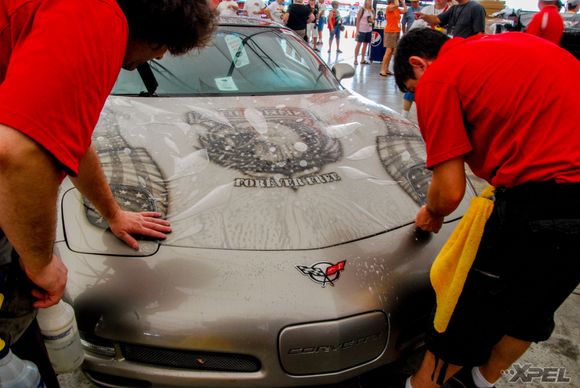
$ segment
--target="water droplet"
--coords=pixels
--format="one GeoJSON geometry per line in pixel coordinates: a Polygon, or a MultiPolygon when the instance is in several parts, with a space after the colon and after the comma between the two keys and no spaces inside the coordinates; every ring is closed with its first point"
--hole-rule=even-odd
{"type": "Polygon", "coordinates": [[[130,155],[132,151],[131,150],[130,148],[124,148],[123,152],[127,155],[130,155]]]}
{"type": "Polygon", "coordinates": [[[306,167],[308,164],[305,160],[301,160],[299,163],[300,166],[302,167],[306,167]]]}
{"type": "Polygon", "coordinates": [[[305,152],[308,148],[308,147],[305,143],[301,142],[296,142],[294,145],[294,149],[300,152],[305,152]]]}
{"type": "Polygon", "coordinates": [[[269,151],[272,153],[276,152],[276,147],[271,147],[270,146],[269,151]]]}

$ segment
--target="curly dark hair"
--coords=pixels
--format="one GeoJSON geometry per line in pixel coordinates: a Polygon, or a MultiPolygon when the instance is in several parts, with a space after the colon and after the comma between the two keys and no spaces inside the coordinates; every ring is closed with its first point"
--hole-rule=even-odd
{"type": "Polygon", "coordinates": [[[435,59],[444,43],[450,38],[446,35],[430,28],[419,28],[411,30],[404,35],[399,42],[396,51],[394,61],[394,68],[395,78],[397,85],[401,91],[406,92],[405,82],[410,79],[415,79],[415,75],[412,67],[409,62],[410,56],[418,56],[430,60],[435,59]]]}
{"type": "Polygon", "coordinates": [[[216,13],[211,7],[208,0],[116,0],[128,20],[130,39],[166,46],[171,54],[178,55],[185,53],[196,47],[203,47],[210,41],[217,24],[216,13]]]}

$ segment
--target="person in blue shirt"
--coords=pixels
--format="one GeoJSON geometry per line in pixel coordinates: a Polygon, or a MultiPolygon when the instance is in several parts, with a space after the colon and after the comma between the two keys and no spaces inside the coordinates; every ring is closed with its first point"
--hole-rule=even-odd
{"type": "Polygon", "coordinates": [[[412,25],[415,20],[415,11],[419,11],[420,7],[419,0],[411,0],[411,7],[407,7],[407,11],[403,16],[401,20],[402,30],[403,34],[410,30],[411,25],[412,25]]]}

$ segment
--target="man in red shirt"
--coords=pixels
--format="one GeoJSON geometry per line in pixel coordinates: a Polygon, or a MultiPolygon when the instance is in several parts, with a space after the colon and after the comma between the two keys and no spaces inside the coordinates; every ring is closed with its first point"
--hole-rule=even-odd
{"type": "Polygon", "coordinates": [[[541,37],[559,45],[563,34],[564,26],[564,22],[562,17],[559,12],[559,8],[556,4],[560,4],[559,0],[539,0],[538,5],[540,11],[533,18],[527,27],[526,32],[541,37]]]}
{"type": "Polygon", "coordinates": [[[395,59],[396,82],[402,91],[415,91],[419,125],[427,150],[426,166],[434,171],[427,202],[418,212],[415,224],[423,230],[436,232],[441,228],[444,218],[456,209],[464,194],[466,182],[463,162],[468,164],[476,175],[496,186],[495,206],[484,233],[478,252],[447,330],[443,333],[432,331],[428,337],[428,350],[420,368],[407,384],[414,387],[436,387],[465,366],[459,376],[481,387],[491,386],[527,349],[531,343],[548,339],[554,327],[553,313],[580,282],[580,204],[580,138],[575,116],[568,113],[572,102],[580,100],[580,90],[570,86],[580,83],[580,64],[571,54],[547,41],[525,33],[512,33],[451,39],[432,29],[411,30],[400,42],[395,59]],[[572,78],[563,83],[556,69],[568,68],[572,78]]]}
{"type": "MultiPolygon", "coordinates": [[[[59,258],[51,253],[55,236],[56,200],[60,183],[68,173],[79,191],[90,200],[108,222],[112,232],[130,246],[137,249],[137,242],[130,234],[136,234],[163,239],[171,230],[168,222],[159,218],[159,213],[130,213],[120,209],[108,186],[95,151],[91,146],[91,136],[105,101],[113,86],[121,67],[130,70],[151,59],[161,57],[167,50],[174,54],[183,54],[195,47],[203,46],[210,38],[215,25],[213,12],[204,0],[0,0],[0,255],[0,265],[10,259],[8,240],[18,256],[24,273],[36,288],[32,292],[35,298],[34,307],[43,308],[56,304],[62,296],[66,285],[67,270],[59,258]]],[[[10,332],[10,318],[0,331],[10,345],[20,332],[10,332]]],[[[0,313],[9,310],[11,300],[4,300],[0,313]]],[[[6,284],[0,284],[0,291],[6,295],[12,291],[1,288],[6,284]]]]}

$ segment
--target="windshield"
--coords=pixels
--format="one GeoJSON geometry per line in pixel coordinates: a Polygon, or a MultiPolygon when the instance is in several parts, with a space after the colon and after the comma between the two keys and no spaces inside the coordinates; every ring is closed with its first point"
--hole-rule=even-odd
{"type": "MultiPolygon", "coordinates": [[[[160,61],[151,61],[150,66],[159,85],[156,91],[157,96],[236,95],[284,94],[329,91],[337,90],[340,86],[326,65],[318,57],[311,53],[294,33],[286,29],[249,26],[221,26],[209,46],[178,57],[167,55],[160,61]]],[[[138,72],[122,70],[112,93],[116,95],[137,95],[146,90],[145,86],[138,72]]]]}

